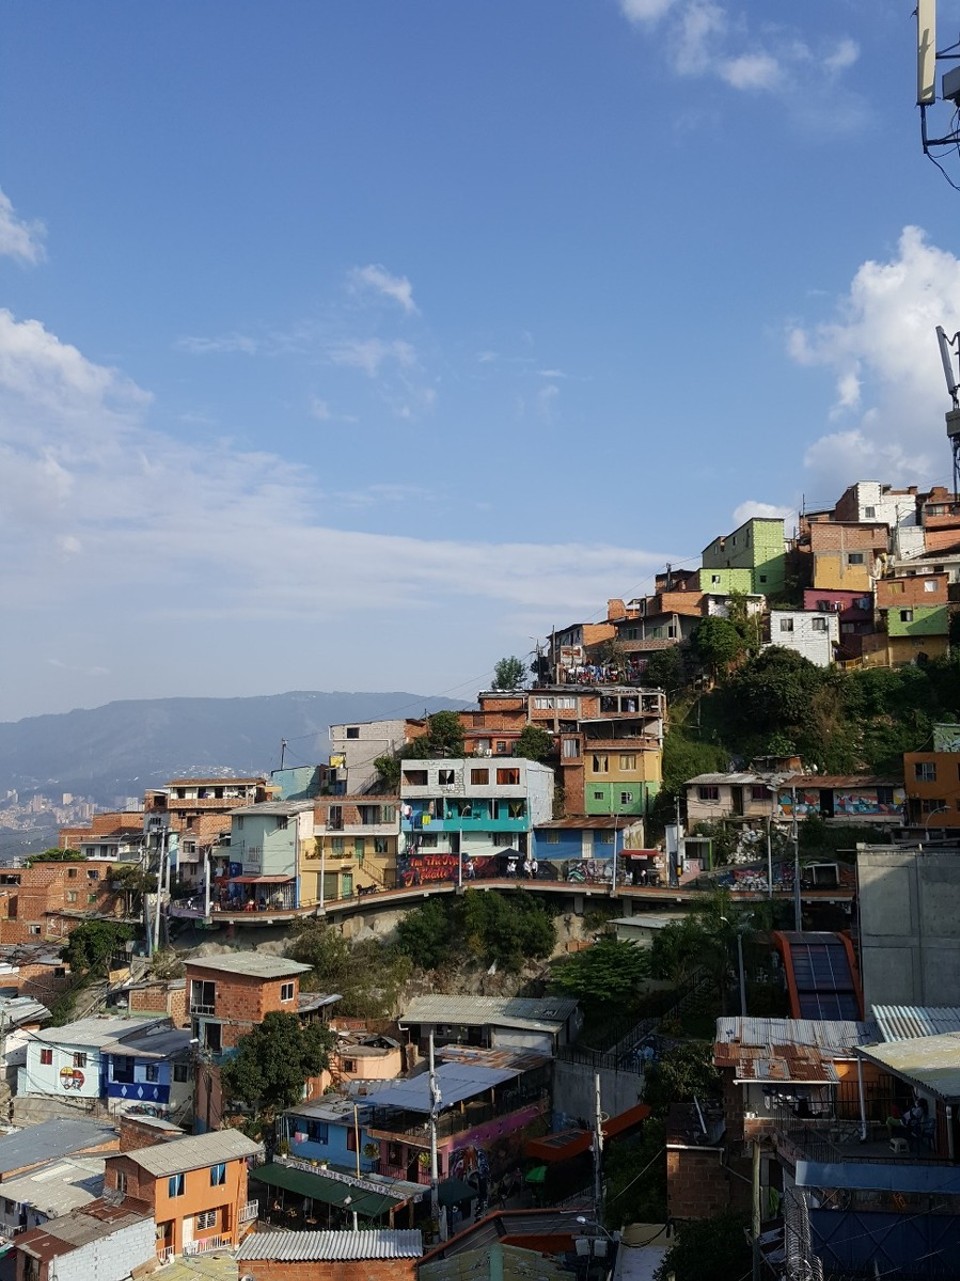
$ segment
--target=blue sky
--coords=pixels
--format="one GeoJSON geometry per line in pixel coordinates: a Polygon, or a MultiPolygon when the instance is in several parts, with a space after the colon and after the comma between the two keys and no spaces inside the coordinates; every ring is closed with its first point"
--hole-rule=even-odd
{"type": "MultiPolygon", "coordinates": [[[[598,615],[608,597],[637,595],[667,560],[685,564],[746,514],[830,502],[851,481],[946,482],[945,395],[932,326],[960,329],[959,197],[920,152],[911,3],[833,0],[774,7],[764,0],[486,0],[476,3],[323,0],[36,4],[21,0],[0,17],[0,106],[8,123],[0,168],[0,515],[5,541],[0,720],[139,696],[259,694],[287,689],[399,689],[472,698],[502,654],[527,652],[551,627],[598,615]]],[[[958,27],[958,6],[941,2],[941,34],[958,27]]]]}

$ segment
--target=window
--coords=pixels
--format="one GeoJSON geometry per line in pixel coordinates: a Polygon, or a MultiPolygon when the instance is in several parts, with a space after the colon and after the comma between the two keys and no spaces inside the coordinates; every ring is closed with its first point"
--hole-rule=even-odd
{"type": "Polygon", "coordinates": [[[592,769],[594,773],[605,773],[609,771],[609,758],[605,755],[594,754],[592,758],[592,769]]]}
{"type": "Polygon", "coordinates": [[[553,697],[534,697],[534,707],[538,710],[552,710],[555,706],[553,697]]]}
{"type": "Polygon", "coordinates": [[[53,1050],[50,1048],[42,1048],[40,1051],[40,1064],[47,1066],[52,1065],[53,1059],[53,1050]]]}
{"type": "Polygon", "coordinates": [[[356,1074],[357,1070],[357,1060],[348,1058],[343,1061],[343,1069],[346,1074],[356,1074]]]}
{"type": "Polygon", "coordinates": [[[827,632],[827,620],[824,618],[820,618],[814,617],[811,621],[811,627],[814,632],[825,633],[827,632]]]}
{"type": "Polygon", "coordinates": [[[76,879],[78,875],[78,870],[75,868],[69,868],[68,871],[68,879],[76,879]]]}
{"type": "Polygon", "coordinates": [[[949,809],[944,798],[931,798],[929,799],[922,799],[920,805],[921,813],[928,816],[949,809]]]}
{"type": "Polygon", "coordinates": [[[186,1083],[189,1079],[188,1065],[182,1063],[178,1063],[173,1065],[173,1079],[175,1083],[186,1083]]]}
{"type": "Polygon", "coordinates": [[[361,837],[354,837],[354,855],[357,860],[361,862],[363,861],[365,852],[365,838],[361,837]]]}
{"type": "Polygon", "coordinates": [[[68,903],[74,904],[78,902],[78,893],[75,891],[68,891],[66,897],[68,903]]]}
{"type": "Polygon", "coordinates": [[[852,552],[847,554],[847,562],[848,566],[862,566],[865,562],[864,552],[852,552]]]}
{"type": "Polygon", "coordinates": [[[758,785],[753,785],[751,788],[751,800],[756,801],[764,801],[770,798],[770,791],[766,786],[758,785]]]}
{"type": "Polygon", "coordinates": [[[561,754],[564,759],[575,759],[579,757],[579,745],[578,740],[571,738],[564,738],[562,742],[561,754]]]}
{"type": "Polygon", "coordinates": [[[280,992],[280,998],[281,1002],[291,1002],[294,998],[294,982],[286,982],[281,985],[280,992]]]}
{"type": "Polygon", "coordinates": [[[288,816],[276,816],[276,830],[287,830],[288,826],[288,816]]]}
{"type": "Polygon", "coordinates": [[[145,1080],[149,1083],[157,1083],[159,1080],[159,1066],[156,1064],[148,1064],[145,1068],[145,1080]]]}
{"type": "Polygon", "coordinates": [[[596,839],[597,844],[608,844],[612,843],[613,837],[613,832],[601,830],[596,833],[595,841],[596,839]]]}
{"type": "Polygon", "coordinates": [[[489,784],[489,769],[481,768],[472,768],[470,772],[470,781],[471,785],[485,785],[489,784]]]}
{"type": "Polygon", "coordinates": [[[440,769],[438,772],[438,782],[440,786],[453,786],[455,783],[455,771],[451,769],[440,769]]]}
{"type": "Polygon", "coordinates": [[[622,807],[633,803],[634,797],[632,791],[620,791],[620,803],[622,807]]]}
{"type": "Polygon", "coordinates": [[[39,936],[41,933],[41,926],[38,924],[30,924],[28,927],[28,931],[30,935],[39,936]]]}
{"type": "Polygon", "coordinates": [[[937,779],[937,768],[935,762],[916,762],[914,766],[915,772],[915,780],[919,782],[935,782],[937,779]]]}
{"type": "Polygon", "coordinates": [[[571,696],[562,696],[555,699],[557,709],[564,710],[575,710],[577,703],[576,698],[571,696]]]}
{"type": "Polygon", "coordinates": [[[938,584],[935,580],[928,579],[924,581],[924,592],[928,593],[932,593],[936,592],[938,584]]]}
{"type": "Polygon", "coordinates": [[[216,1227],[218,1213],[216,1209],[204,1211],[197,1214],[194,1221],[196,1230],[208,1230],[216,1227]]]}
{"type": "Polygon", "coordinates": [[[520,783],[520,770],[517,768],[501,768],[496,771],[496,781],[499,786],[518,786],[520,783]]]}
{"type": "Polygon", "coordinates": [[[123,1171],[118,1170],[116,1173],[116,1190],[122,1194],[125,1194],[127,1190],[127,1174],[123,1171]]]}
{"type": "Polygon", "coordinates": [[[185,1177],[184,1173],[179,1173],[173,1175],[168,1178],[168,1197],[175,1198],[185,1195],[185,1177]]]}
{"type": "Polygon", "coordinates": [[[88,904],[93,904],[97,902],[98,895],[95,891],[88,893],[87,899],[88,904]]]}
{"type": "Polygon", "coordinates": [[[721,581],[720,575],[716,574],[710,576],[711,585],[719,585],[721,581]]]}
{"type": "Polygon", "coordinates": [[[604,795],[603,791],[599,790],[594,790],[593,795],[593,799],[596,801],[601,801],[604,799],[604,795]]]}
{"type": "Polygon", "coordinates": [[[115,1083],[128,1084],[132,1084],[134,1080],[135,1059],[131,1057],[115,1056],[113,1059],[113,1079],[115,1083]]]}
{"type": "Polygon", "coordinates": [[[406,785],[414,787],[426,787],[428,779],[426,770],[416,769],[410,770],[405,770],[403,774],[403,781],[406,785]]]}
{"type": "Polygon", "coordinates": [[[193,979],[191,983],[190,1005],[192,1013],[206,1013],[211,1014],[215,1012],[215,999],[216,987],[214,981],[205,981],[193,979]]]}
{"type": "Polygon", "coordinates": [[[781,618],[779,621],[779,632],[790,633],[794,631],[794,620],[791,618],[781,618]]]}
{"type": "Polygon", "coordinates": [[[877,804],[890,805],[894,804],[894,788],[891,786],[878,785],[877,790],[877,804]]]}
{"type": "Polygon", "coordinates": [[[495,753],[499,755],[507,754],[507,742],[503,740],[495,740],[495,753]]]}
{"type": "Polygon", "coordinates": [[[620,770],[635,770],[637,767],[637,758],[636,754],[628,754],[626,755],[620,755],[619,762],[619,766],[620,770]]]}
{"type": "Polygon", "coordinates": [[[333,854],[341,855],[345,852],[345,839],[341,836],[331,837],[331,846],[333,854]]]}
{"type": "Polygon", "coordinates": [[[767,580],[767,574],[759,574],[759,583],[766,584],[767,580]]]}
{"type": "Polygon", "coordinates": [[[99,880],[100,874],[98,869],[87,869],[87,878],[90,880],[99,880]]]}
{"type": "Polygon", "coordinates": [[[374,837],[374,854],[379,855],[384,855],[388,853],[388,847],[389,843],[387,837],[374,837]]]}
{"type": "Polygon", "coordinates": [[[554,830],[550,830],[547,835],[547,843],[552,844],[558,844],[560,839],[559,832],[554,830]]]}
{"type": "Polygon", "coordinates": [[[360,739],[360,728],[356,726],[347,727],[345,737],[348,739],[360,739]]]}
{"type": "Polygon", "coordinates": [[[210,1186],[221,1186],[226,1184],[226,1163],[219,1163],[210,1167],[210,1186]]]}
{"type": "Polygon", "coordinates": [[[914,618],[914,614],[912,609],[903,609],[899,611],[900,621],[906,623],[912,622],[914,618]]]}
{"type": "Polygon", "coordinates": [[[357,1136],[355,1127],[350,1127],[346,1133],[346,1142],[347,1150],[351,1152],[357,1152],[357,1136]]]}
{"type": "Polygon", "coordinates": [[[84,1052],[78,1052],[73,1054],[73,1065],[75,1068],[84,1069],[87,1067],[87,1054],[84,1052]]]}
{"type": "Polygon", "coordinates": [[[876,510],[875,506],[865,506],[864,511],[864,520],[870,520],[876,517],[876,510]]]}
{"type": "Polygon", "coordinates": [[[719,800],[719,787],[715,785],[698,785],[698,799],[701,801],[712,801],[719,800]]]}
{"type": "Polygon", "coordinates": [[[327,1122],[315,1120],[308,1121],[308,1128],[307,1132],[309,1141],[317,1144],[326,1145],[329,1141],[329,1126],[327,1122]]]}

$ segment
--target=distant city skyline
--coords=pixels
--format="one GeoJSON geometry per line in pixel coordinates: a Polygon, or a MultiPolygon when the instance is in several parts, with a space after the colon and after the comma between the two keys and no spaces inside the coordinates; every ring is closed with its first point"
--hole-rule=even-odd
{"type": "MultiPolygon", "coordinates": [[[[591,0],[586,4],[302,3],[270,8],[245,0],[128,5],[83,1],[55,12],[16,6],[2,17],[0,96],[11,128],[0,170],[0,519],[5,542],[0,722],[132,698],[394,688],[470,700],[505,654],[527,655],[552,627],[602,616],[607,598],[642,595],[663,565],[694,566],[704,545],[753,514],[785,515],[790,533],[799,505],[828,505],[854,480],[948,485],[947,402],[933,328],[960,329],[959,196],[920,152],[911,7],[814,0],[774,22],[761,0],[591,0]]],[[[960,7],[940,3],[944,31],[960,7]]]]}

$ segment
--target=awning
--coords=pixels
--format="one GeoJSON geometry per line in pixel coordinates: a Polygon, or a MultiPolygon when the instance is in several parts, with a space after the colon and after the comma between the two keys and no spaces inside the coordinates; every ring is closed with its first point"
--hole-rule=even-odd
{"type": "Polygon", "coordinates": [[[621,851],[621,857],[648,861],[660,857],[661,852],[655,849],[630,849],[626,848],[621,851]]]}
{"type": "Polygon", "coordinates": [[[528,1171],[525,1177],[525,1182],[531,1184],[544,1184],[546,1179],[547,1169],[545,1165],[535,1167],[528,1171]]]}
{"type": "Polygon", "coordinates": [[[255,1180],[325,1204],[342,1207],[348,1204],[348,1209],[365,1218],[379,1218],[397,1206],[403,1204],[403,1200],[387,1193],[377,1194],[364,1191],[346,1183],[290,1167],[270,1163],[252,1170],[250,1177],[255,1180]]]}
{"type": "Polygon", "coordinates": [[[796,1183],[798,1187],[828,1189],[841,1188],[853,1190],[905,1192],[933,1195],[960,1195],[960,1171],[956,1167],[908,1164],[899,1162],[847,1162],[829,1163],[798,1161],[796,1165],[796,1183]]]}
{"type": "Polygon", "coordinates": [[[438,1183],[438,1196],[441,1205],[450,1206],[475,1199],[479,1194],[477,1189],[471,1185],[457,1178],[449,1178],[438,1183]]]}
{"type": "Polygon", "coordinates": [[[524,1157],[550,1163],[570,1160],[590,1149],[593,1137],[589,1130],[575,1129],[560,1132],[527,1141],[522,1149],[524,1157]]]}
{"type": "Polygon", "coordinates": [[[242,875],[229,878],[230,884],[282,884],[291,883],[295,878],[283,875],[242,875]]]}
{"type": "Polygon", "coordinates": [[[647,1105],[640,1103],[619,1114],[612,1116],[603,1122],[603,1136],[608,1139],[625,1132],[640,1124],[651,1115],[651,1108],[647,1105]]]}

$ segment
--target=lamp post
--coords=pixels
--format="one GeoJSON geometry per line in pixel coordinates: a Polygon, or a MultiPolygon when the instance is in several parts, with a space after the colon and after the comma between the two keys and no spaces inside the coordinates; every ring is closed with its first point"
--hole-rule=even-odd
{"type": "Polygon", "coordinates": [[[931,818],[940,813],[952,812],[953,807],[948,804],[945,804],[934,809],[927,814],[924,823],[924,832],[926,836],[929,832],[929,826],[931,818]]]}
{"type": "MultiPolygon", "coordinates": [[[[736,925],[736,933],[738,960],[738,970],[741,1016],[746,1017],[747,1011],[745,973],[742,939],[748,927],[746,923],[749,919],[749,915],[741,918],[740,922],[736,925]]],[[[724,916],[720,916],[720,920],[728,925],[732,923],[724,916]]]]}
{"type": "MultiPolygon", "coordinates": [[[[601,1260],[607,1258],[611,1245],[614,1253],[620,1241],[620,1233],[611,1233],[597,1220],[592,1220],[579,1214],[575,1220],[580,1226],[593,1228],[598,1235],[589,1236],[585,1234],[576,1239],[576,1249],[578,1255],[584,1255],[590,1260],[596,1259],[601,1260]]],[[[587,1267],[589,1276],[590,1265],[588,1261],[587,1267]]]]}

